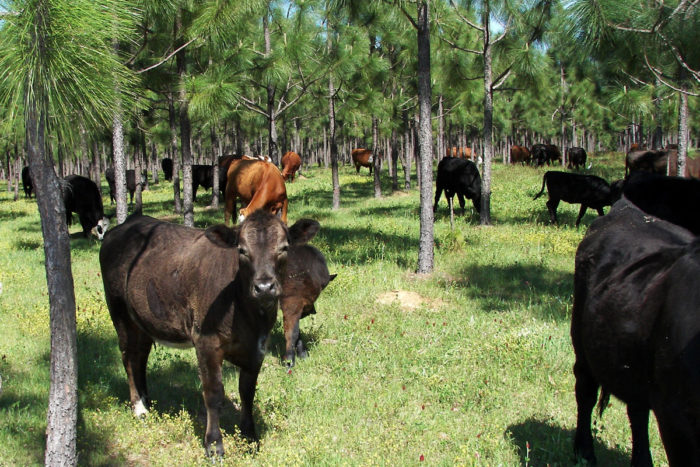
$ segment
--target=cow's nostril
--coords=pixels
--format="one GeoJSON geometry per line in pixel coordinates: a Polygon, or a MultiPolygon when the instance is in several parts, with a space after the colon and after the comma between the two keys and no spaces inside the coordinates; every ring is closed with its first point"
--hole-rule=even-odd
{"type": "Polygon", "coordinates": [[[273,282],[262,282],[260,283],[256,283],[254,286],[254,290],[256,294],[256,295],[260,296],[261,295],[269,295],[273,293],[275,289],[274,284],[273,282]]]}

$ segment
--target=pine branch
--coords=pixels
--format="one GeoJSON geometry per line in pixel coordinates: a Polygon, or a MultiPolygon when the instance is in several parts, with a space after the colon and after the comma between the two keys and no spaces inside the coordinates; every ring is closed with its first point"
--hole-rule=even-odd
{"type": "Polygon", "coordinates": [[[153,65],[135,72],[136,74],[140,74],[150,70],[158,67],[167,61],[174,56],[179,52],[197,39],[198,38],[194,38],[179,47],[166,57],[159,62],[153,65]]]}
{"type": "Polygon", "coordinates": [[[484,32],[485,28],[481,26],[479,26],[471,21],[459,12],[456,5],[455,5],[453,0],[450,0],[450,5],[452,6],[460,20],[467,24],[474,29],[484,32]]]}

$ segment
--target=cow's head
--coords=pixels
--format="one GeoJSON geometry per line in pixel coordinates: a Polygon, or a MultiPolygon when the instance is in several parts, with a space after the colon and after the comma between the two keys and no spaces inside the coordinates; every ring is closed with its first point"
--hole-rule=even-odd
{"type": "Polygon", "coordinates": [[[289,228],[276,216],[261,210],[257,210],[244,219],[237,229],[231,229],[222,225],[212,227],[206,230],[207,237],[213,242],[222,246],[236,246],[239,258],[239,271],[237,276],[248,289],[250,296],[258,302],[262,313],[271,312],[276,313],[278,300],[282,292],[282,283],[286,269],[288,246],[305,244],[318,232],[320,225],[316,220],[302,219],[289,228]]]}
{"type": "Polygon", "coordinates": [[[104,218],[100,219],[95,227],[93,227],[92,232],[99,240],[103,240],[104,236],[106,232],[109,227],[110,223],[109,219],[106,217],[102,217],[104,218]]]}

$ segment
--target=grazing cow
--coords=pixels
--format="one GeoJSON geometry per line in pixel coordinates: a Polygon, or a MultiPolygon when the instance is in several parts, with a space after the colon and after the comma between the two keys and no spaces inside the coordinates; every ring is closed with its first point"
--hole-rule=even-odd
{"type": "Polygon", "coordinates": [[[480,214],[481,196],[481,178],[476,164],[470,160],[449,157],[445,157],[439,162],[437,170],[436,188],[436,192],[433,211],[436,212],[439,200],[443,190],[448,201],[448,205],[452,205],[454,194],[458,196],[459,203],[464,215],[465,212],[465,198],[472,200],[475,210],[480,214]]]}
{"type": "Polygon", "coordinates": [[[280,300],[280,306],[282,310],[286,349],[284,359],[289,367],[294,365],[296,355],[303,359],[308,355],[299,333],[299,320],[316,312],[314,304],[321,292],[336,275],[329,274],[325,259],[321,252],[316,248],[310,245],[294,245],[289,248],[286,274],[284,278],[280,300]]]}
{"type": "Polygon", "coordinates": [[[283,169],[282,170],[282,175],[286,182],[289,178],[292,183],[294,181],[295,173],[300,168],[301,164],[301,159],[297,152],[289,151],[285,153],[281,160],[283,169]]]}
{"type": "MultiPolygon", "coordinates": [[[[105,171],[105,177],[108,183],[109,188],[110,204],[115,203],[116,185],[114,169],[112,167],[108,167],[105,171]]],[[[130,196],[130,204],[133,204],[133,200],[136,189],[135,170],[129,168],[126,172],[126,182],[127,190],[130,196]]],[[[141,182],[140,183],[142,187],[146,183],[147,173],[144,169],[142,172],[141,182]]]]}
{"type": "MultiPolygon", "coordinates": [[[[202,165],[192,164],[192,184],[193,200],[195,200],[198,187],[201,186],[205,189],[208,190],[213,187],[213,165],[202,165]]],[[[225,194],[226,178],[226,174],[227,166],[224,170],[219,161],[219,189],[222,195],[225,194]]],[[[222,159],[225,166],[227,162],[230,166],[230,161],[226,159],[222,159]]]]}
{"type": "Polygon", "coordinates": [[[25,194],[25,198],[32,198],[33,185],[31,177],[30,170],[28,166],[24,166],[21,171],[21,175],[23,190],[25,194]]]}
{"type": "MultiPolygon", "coordinates": [[[[666,174],[668,163],[670,153],[677,150],[641,150],[629,152],[626,156],[625,165],[625,173],[626,177],[631,171],[641,171],[659,174],[666,174]]],[[[675,156],[671,155],[672,159],[675,156]]]]}
{"type": "Polygon", "coordinates": [[[521,163],[524,165],[530,163],[531,157],[530,152],[527,147],[515,145],[513,145],[510,150],[511,164],[521,163]]]}
{"type": "Polygon", "coordinates": [[[646,172],[632,172],[624,183],[623,193],[626,198],[644,211],[655,216],[685,228],[700,236],[700,216],[695,208],[700,205],[700,180],[645,173],[646,172]]]}
{"type": "Polygon", "coordinates": [[[263,209],[271,213],[280,215],[283,222],[287,222],[288,201],[284,179],[278,168],[273,164],[258,160],[243,159],[233,160],[228,168],[225,198],[225,221],[227,225],[236,208],[237,198],[241,198],[242,202],[248,205],[244,208],[240,208],[240,220],[257,209],[263,209]]]}
{"type": "Polygon", "coordinates": [[[561,160],[561,154],[559,149],[556,145],[548,144],[534,144],[530,151],[533,163],[538,166],[542,166],[545,164],[550,165],[561,160]]]}
{"type": "Polygon", "coordinates": [[[224,359],[240,368],[239,387],[241,406],[240,432],[247,438],[257,440],[252,411],[256,385],[269,334],[276,321],[278,304],[290,246],[303,244],[310,240],[318,229],[318,222],[308,219],[299,221],[289,229],[278,219],[266,212],[256,211],[236,229],[218,225],[202,230],[169,223],[145,216],[132,216],[108,234],[100,251],[100,262],[107,305],[116,330],[129,385],[131,402],[136,416],[146,414],[149,398],[146,383],[146,371],[148,356],[154,342],[181,348],[195,346],[207,417],[204,446],[208,455],[224,453],[219,421],[219,410],[226,398],[222,381],[222,364],[224,359]]]}
{"type": "Polygon", "coordinates": [[[595,464],[591,426],[591,414],[602,387],[598,406],[601,414],[612,394],[626,404],[632,432],[632,465],[652,466],[648,435],[649,409],[654,411],[670,465],[700,465],[700,316],[700,240],[682,227],[648,215],[623,197],[607,215],[593,222],[576,252],[571,336],[575,355],[575,389],[578,411],[574,447],[576,456],[595,464]]]}
{"type": "Polygon", "coordinates": [[[168,158],[164,158],[161,162],[161,166],[163,171],[165,180],[170,181],[172,180],[173,172],[173,163],[172,159],[168,158]]]}
{"type": "Polygon", "coordinates": [[[351,153],[352,160],[358,174],[361,167],[368,167],[371,176],[373,169],[373,155],[371,151],[367,149],[357,148],[359,149],[353,149],[351,153]]]}
{"type": "Polygon", "coordinates": [[[72,213],[77,213],[85,237],[88,237],[91,231],[96,235],[99,240],[103,239],[105,233],[109,226],[109,219],[104,216],[102,198],[95,182],[85,177],[78,175],[68,175],[63,180],[61,184],[62,195],[66,212],[66,220],[69,227],[72,223],[72,213]]]}
{"type": "Polygon", "coordinates": [[[539,198],[543,193],[546,185],[549,198],[546,203],[552,223],[557,223],[556,211],[560,201],[576,204],[580,203],[581,207],[575,223],[577,228],[588,207],[594,209],[598,212],[599,216],[604,216],[603,207],[612,205],[617,198],[608,182],[597,176],[555,171],[548,171],[544,174],[541,191],[533,199],[539,198]]]}
{"type": "Polygon", "coordinates": [[[567,164],[569,168],[577,169],[584,168],[586,163],[587,158],[587,154],[584,148],[578,147],[572,147],[567,150],[567,164]]]}
{"type": "Polygon", "coordinates": [[[630,152],[635,151],[642,150],[646,150],[647,148],[645,144],[636,143],[632,143],[630,146],[630,152]]]}
{"type": "Polygon", "coordinates": [[[472,159],[472,149],[468,147],[452,147],[446,149],[446,157],[455,157],[459,158],[472,159]]]}

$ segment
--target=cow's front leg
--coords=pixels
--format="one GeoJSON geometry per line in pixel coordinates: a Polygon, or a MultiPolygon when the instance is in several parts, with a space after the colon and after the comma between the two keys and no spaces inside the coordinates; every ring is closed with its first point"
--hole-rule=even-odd
{"type": "Polygon", "coordinates": [[[253,405],[258,375],[260,367],[258,367],[253,371],[241,368],[239,379],[239,392],[241,400],[241,410],[240,429],[243,436],[253,441],[257,441],[258,437],[255,430],[253,416],[253,405]]]}
{"type": "MultiPolygon", "coordinates": [[[[294,309],[294,313],[289,313],[290,316],[284,316],[283,322],[286,345],[284,360],[288,368],[294,366],[295,360],[295,348],[299,339],[299,322],[300,312],[294,309]]],[[[301,347],[303,351],[303,343],[301,347]]]]}
{"type": "Polygon", "coordinates": [[[197,346],[197,354],[199,365],[200,377],[203,390],[203,395],[207,416],[207,422],[206,433],[204,439],[204,445],[207,456],[211,456],[215,454],[222,457],[224,453],[222,437],[219,425],[219,413],[224,401],[224,389],[222,381],[222,370],[223,354],[219,348],[213,345],[197,346]]]}

